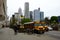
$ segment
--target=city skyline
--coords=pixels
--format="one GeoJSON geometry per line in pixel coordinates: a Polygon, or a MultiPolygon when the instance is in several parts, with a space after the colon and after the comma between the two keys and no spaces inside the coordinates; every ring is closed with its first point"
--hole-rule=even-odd
{"type": "Polygon", "coordinates": [[[19,8],[23,8],[22,9],[24,13],[24,4],[25,2],[29,2],[29,6],[30,4],[29,8],[30,10],[28,11],[34,11],[32,10],[36,9],[40,7],[42,12],[43,10],[44,12],[44,16],[45,14],[44,18],[45,17],[58,16],[60,15],[59,12],[60,14],[59,9],[60,11],[60,7],[59,2],[60,4],[59,0],[51,0],[53,1],[49,0],[7,0],[7,4],[8,8],[7,7],[8,11],[7,13],[10,18],[13,13],[14,15],[14,12],[17,12],[19,8]],[[11,3],[11,1],[12,1],[12,2],[11,3]]]}

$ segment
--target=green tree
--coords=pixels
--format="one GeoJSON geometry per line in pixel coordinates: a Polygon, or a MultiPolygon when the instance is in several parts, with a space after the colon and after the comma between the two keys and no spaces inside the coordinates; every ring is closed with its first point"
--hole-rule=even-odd
{"type": "Polygon", "coordinates": [[[15,15],[12,15],[12,18],[10,20],[10,26],[14,26],[12,25],[14,24],[18,21],[15,19],[15,15]]]}
{"type": "Polygon", "coordinates": [[[25,19],[22,19],[21,23],[23,24],[27,22],[31,22],[32,21],[28,18],[23,18],[25,19]]]}
{"type": "Polygon", "coordinates": [[[45,18],[45,22],[48,26],[50,23],[50,21],[48,17],[45,18]]]}
{"type": "Polygon", "coordinates": [[[58,17],[56,16],[52,16],[50,20],[50,22],[56,24],[54,23],[58,23],[58,17]]]}

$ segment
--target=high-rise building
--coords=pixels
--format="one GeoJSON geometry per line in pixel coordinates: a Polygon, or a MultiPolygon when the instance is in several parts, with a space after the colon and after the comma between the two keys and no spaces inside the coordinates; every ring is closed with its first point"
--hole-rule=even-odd
{"type": "Polygon", "coordinates": [[[27,1],[25,4],[25,18],[30,18],[29,9],[29,3],[27,1]]]}
{"type": "Polygon", "coordinates": [[[7,0],[0,0],[0,24],[3,23],[1,24],[5,23],[6,24],[5,22],[7,21],[7,0]]]}
{"type": "Polygon", "coordinates": [[[24,15],[22,13],[22,9],[20,8],[19,8],[18,12],[20,15],[24,15]]]}
{"type": "Polygon", "coordinates": [[[36,10],[38,9],[34,10],[33,15],[34,15],[33,20],[36,21],[40,21],[40,9],[36,10]]]}
{"type": "Polygon", "coordinates": [[[40,11],[40,8],[36,9],[35,9],[33,13],[31,14],[33,14],[32,19],[33,17],[33,21],[44,21],[44,12],[40,11]]]}
{"type": "Polygon", "coordinates": [[[44,19],[44,12],[40,11],[40,20],[43,21],[44,19]]]}

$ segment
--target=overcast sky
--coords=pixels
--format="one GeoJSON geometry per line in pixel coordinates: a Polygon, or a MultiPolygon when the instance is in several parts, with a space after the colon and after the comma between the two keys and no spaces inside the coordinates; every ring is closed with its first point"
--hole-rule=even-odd
{"type": "Polygon", "coordinates": [[[7,0],[7,8],[8,6],[7,11],[8,9],[7,13],[9,17],[12,17],[10,16],[16,12],[18,12],[18,9],[21,8],[22,8],[23,12],[24,10],[24,4],[25,2],[29,2],[29,10],[33,11],[34,9],[38,9],[40,6],[41,11],[44,11],[44,15],[45,17],[49,16],[47,17],[55,16],[59,16],[60,14],[60,0],[7,0]]]}

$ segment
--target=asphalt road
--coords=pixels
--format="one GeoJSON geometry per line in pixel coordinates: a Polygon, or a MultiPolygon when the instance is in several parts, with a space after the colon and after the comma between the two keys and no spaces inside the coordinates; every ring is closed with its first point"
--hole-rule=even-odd
{"type": "Polygon", "coordinates": [[[31,34],[23,33],[19,33],[16,35],[14,35],[14,31],[12,29],[8,28],[3,28],[1,29],[0,30],[0,40],[60,40],[59,38],[54,37],[54,35],[50,35],[54,33],[55,33],[60,35],[60,32],[56,33],[56,31],[53,31],[47,32],[44,34],[31,34]]]}
{"type": "Polygon", "coordinates": [[[51,31],[44,33],[48,35],[55,38],[60,39],[60,31],[51,31]]]}

